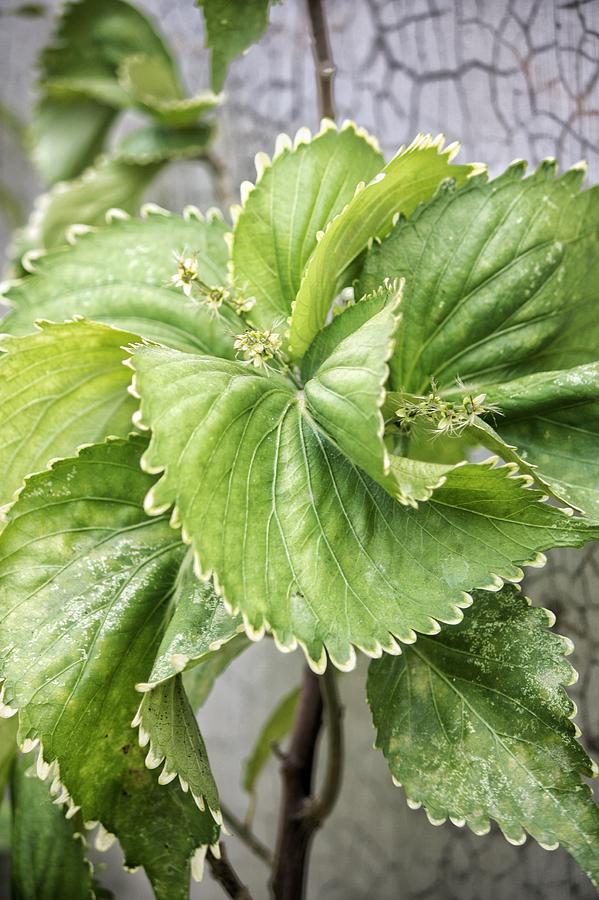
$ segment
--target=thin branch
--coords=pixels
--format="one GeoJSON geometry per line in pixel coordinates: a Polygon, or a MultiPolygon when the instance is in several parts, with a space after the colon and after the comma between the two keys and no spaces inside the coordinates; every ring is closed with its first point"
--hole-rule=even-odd
{"type": "Polygon", "coordinates": [[[219,845],[220,857],[216,856],[209,847],[207,854],[207,862],[212,876],[221,886],[226,894],[234,900],[252,900],[251,895],[248,890],[238,877],[228,858],[224,844],[220,841],[219,845]]]}
{"type": "Polygon", "coordinates": [[[248,848],[270,868],[273,863],[273,855],[270,850],[260,839],[256,837],[251,829],[242,821],[227,807],[221,803],[221,810],[225,823],[233,829],[233,834],[245,843],[248,848]]]}
{"type": "Polygon", "coordinates": [[[315,799],[311,813],[317,821],[319,827],[332,811],[338,798],[342,782],[344,749],[342,721],[343,717],[343,708],[340,702],[337,686],[336,673],[330,664],[320,681],[324,707],[324,713],[328,743],[328,754],[324,780],[320,797],[315,799]]]}
{"type": "Polygon", "coordinates": [[[319,100],[320,116],[335,120],[336,116],[333,89],[333,83],[336,72],[336,68],[332,54],[327,26],[323,0],[307,0],[307,7],[311,30],[312,45],[315,62],[319,100]]]}

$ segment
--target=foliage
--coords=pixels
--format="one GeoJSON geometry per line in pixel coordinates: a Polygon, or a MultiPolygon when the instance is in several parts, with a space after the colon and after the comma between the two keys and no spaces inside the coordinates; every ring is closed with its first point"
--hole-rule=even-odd
{"type": "Polygon", "coordinates": [[[274,0],[196,0],[203,12],[206,31],[206,46],[211,49],[212,87],[214,91],[222,90],[229,63],[236,57],[247,50],[262,37],[268,26],[270,5],[274,0]]]}
{"type": "MultiPolygon", "coordinates": [[[[37,165],[55,186],[34,215],[28,237],[39,245],[22,256],[24,278],[9,283],[0,358],[2,525],[0,532],[0,786],[12,779],[14,880],[16,896],[98,895],[80,834],[95,827],[100,848],[118,839],[128,868],[144,866],[158,900],[188,897],[189,876],[217,857],[223,813],[197,716],[221,672],[252,643],[268,634],[282,652],[301,647],[313,672],[354,669],[357,649],[372,657],[367,689],[379,746],[412,806],[423,805],[434,824],[447,817],[482,834],[496,821],[510,842],[521,843],[528,833],[544,846],[564,845],[594,882],[599,879],[599,813],[584,779],[598,771],[579,744],[565,685],[573,683],[568,641],[550,632],[553,615],[526,602],[516,584],[552,547],[579,547],[599,538],[597,487],[599,189],[582,190],[580,166],[559,176],[548,161],[527,178],[521,163],[490,181],[479,164],[454,164],[458,146],[421,134],[386,164],[375,140],[351,122],[278,138],[273,158],[258,154],[256,184],[244,182],[231,228],[220,213],[187,208],[181,218],[148,203],[136,219],[129,215],[149,180],[172,157],[203,155],[212,132],[199,118],[218,101],[212,94],[186,98],[169,52],[149,22],[123,0],[79,0],[65,8],[55,45],[43,53],[40,102],[33,127],[37,165]],[[141,109],[150,121],[101,159],[96,157],[114,120],[127,108],[141,109]],[[49,786],[31,778],[26,753],[39,745],[37,773],[49,786]]],[[[235,7],[204,1],[215,88],[220,89],[228,62],[266,28],[269,3],[246,4],[242,29],[235,7]]],[[[288,734],[301,703],[295,690],[271,713],[245,766],[244,784],[251,796],[274,743],[288,734]]]]}
{"type": "Polygon", "coordinates": [[[213,134],[212,126],[200,120],[218,104],[221,98],[207,90],[189,98],[185,93],[171,52],[151,21],[125,0],[69,0],[58,22],[52,44],[44,49],[39,60],[38,88],[40,95],[27,138],[32,160],[44,181],[54,187],[39,199],[27,226],[16,241],[20,253],[30,247],[50,247],[62,242],[65,229],[74,223],[93,225],[103,222],[105,214],[112,206],[135,212],[148,186],[166,164],[177,159],[205,159],[213,134]],[[123,138],[112,149],[107,149],[108,136],[120,117],[130,109],[145,114],[148,122],[123,138]]]}

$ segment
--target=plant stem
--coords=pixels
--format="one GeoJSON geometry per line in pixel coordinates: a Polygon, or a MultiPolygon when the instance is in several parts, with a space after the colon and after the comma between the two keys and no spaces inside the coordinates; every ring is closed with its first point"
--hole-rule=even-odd
{"type": "Polygon", "coordinates": [[[332,55],[327,26],[323,0],[306,0],[311,29],[312,44],[316,70],[320,112],[321,116],[335,120],[336,116],[333,89],[333,82],[336,71],[336,67],[332,55]]]}
{"type": "Polygon", "coordinates": [[[324,677],[317,676],[306,666],[298,711],[292,734],[290,746],[281,766],[283,781],[283,796],[271,889],[275,900],[303,900],[307,877],[309,853],[313,836],[333,807],[339,793],[341,781],[343,747],[341,723],[342,713],[338,698],[334,672],[330,664],[324,677]],[[323,710],[328,729],[330,745],[322,796],[317,800],[312,795],[316,746],[323,719],[323,710]]]}
{"type": "Polygon", "coordinates": [[[229,861],[224,844],[221,841],[219,845],[220,853],[220,858],[216,857],[209,847],[207,854],[207,863],[210,869],[212,877],[220,884],[226,894],[234,900],[252,900],[251,895],[248,890],[239,878],[229,861]]]}
{"type": "Polygon", "coordinates": [[[310,820],[305,814],[307,799],[311,796],[316,744],[322,722],[323,702],[318,677],[306,666],[304,672],[303,685],[296,718],[287,755],[281,766],[283,785],[283,793],[274,868],[271,884],[272,893],[276,900],[301,900],[304,894],[309,848],[314,829],[310,820]]]}
{"type": "Polygon", "coordinates": [[[269,848],[256,837],[251,829],[243,822],[227,807],[221,803],[221,810],[225,823],[233,829],[234,835],[244,842],[249,849],[268,866],[271,867],[273,863],[273,856],[269,848]]]}
{"type": "Polygon", "coordinates": [[[324,714],[328,740],[328,755],[324,781],[320,797],[315,800],[312,814],[317,820],[319,825],[328,817],[335,805],[341,789],[343,770],[343,730],[342,726],[343,710],[339,699],[336,680],[337,674],[330,664],[320,681],[324,706],[324,714]]]}

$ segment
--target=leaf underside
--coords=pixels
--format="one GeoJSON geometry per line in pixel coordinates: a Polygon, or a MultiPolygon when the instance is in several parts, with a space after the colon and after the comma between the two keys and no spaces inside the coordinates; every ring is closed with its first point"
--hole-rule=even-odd
{"type": "Polygon", "coordinates": [[[210,582],[201,582],[193,572],[193,558],[190,552],[181,566],[174,597],[174,610],[156,655],[147,685],[143,685],[143,689],[154,686],[169,679],[189,666],[210,655],[232,640],[242,627],[241,617],[228,615],[221,599],[210,582]]]}
{"type": "Polygon", "coordinates": [[[204,742],[200,732],[180,675],[176,675],[145,694],[141,703],[136,719],[140,726],[140,742],[149,747],[146,765],[156,768],[165,762],[160,777],[161,783],[166,783],[178,776],[183,789],[191,793],[199,808],[203,811],[207,805],[214,817],[220,822],[218,791],[210,767],[204,742]]]}

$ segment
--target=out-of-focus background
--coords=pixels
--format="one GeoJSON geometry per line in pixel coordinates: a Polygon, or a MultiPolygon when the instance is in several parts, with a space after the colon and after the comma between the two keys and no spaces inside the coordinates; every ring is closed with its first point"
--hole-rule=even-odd
{"type": "MultiPolygon", "coordinates": [[[[591,183],[599,178],[599,0],[326,0],[336,66],[336,93],[339,118],[351,117],[377,134],[388,156],[420,130],[438,132],[463,141],[462,159],[486,161],[494,175],[517,156],[535,162],[554,155],[564,168],[585,157],[591,183]]],[[[308,898],[342,900],[421,900],[559,900],[595,897],[590,884],[562,850],[549,853],[532,844],[512,848],[497,832],[481,838],[447,824],[433,829],[422,811],[409,811],[400,790],[393,787],[383,758],[372,750],[373,732],[364,697],[365,661],[340,681],[346,706],[347,760],[342,799],[313,847],[308,898]]],[[[232,185],[253,176],[253,155],[259,150],[272,151],[276,134],[306,125],[317,127],[315,82],[303,0],[286,0],[272,9],[270,28],[260,44],[232,65],[226,85],[227,101],[218,114],[220,129],[218,148],[232,185]]],[[[240,765],[276,701],[300,679],[301,656],[282,656],[266,641],[243,656],[223,675],[200,720],[222,796],[239,815],[244,814],[247,801],[240,786],[240,765]]],[[[579,719],[587,749],[599,757],[599,552],[556,552],[545,569],[526,580],[528,593],[558,614],[558,628],[576,642],[573,661],[581,676],[574,692],[582,710],[579,719]]],[[[47,0],[41,17],[27,18],[11,14],[21,0],[0,0],[0,102],[26,121],[34,98],[35,58],[50,36],[59,3],[47,0]]],[[[208,58],[203,46],[202,17],[191,0],[137,0],[137,5],[155,17],[176,53],[189,90],[208,85],[208,58]]],[[[151,188],[150,198],[176,211],[189,202],[204,208],[217,202],[211,175],[200,163],[173,164],[151,188]]],[[[28,210],[42,186],[7,128],[0,126],[0,178],[28,210]]],[[[144,875],[121,872],[116,848],[95,861],[106,869],[98,874],[120,900],[140,900],[151,896],[144,875]]],[[[268,842],[275,836],[279,776],[273,762],[263,780],[255,821],[258,834],[268,842]]],[[[257,898],[264,897],[265,870],[233,837],[229,854],[257,898]]],[[[224,896],[207,877],[192,895],[210,900],[224,896]]],[[[4,221],[0,225],[0,252],[4,253],[10,232],[4,221]]]]}

